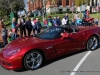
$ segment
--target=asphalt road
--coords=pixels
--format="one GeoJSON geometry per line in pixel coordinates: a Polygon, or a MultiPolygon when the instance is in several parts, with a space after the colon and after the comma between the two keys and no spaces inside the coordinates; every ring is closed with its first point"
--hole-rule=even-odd
{"type": "MultiPolygon", "coordinates": [[[[10,71],[5,69],[0,66],[0,75],[100,75],[100,48],[98,48],[98,49],[92,52],[86,51],[86,50],[78,52],[63,56],[47,62],[40,68],[36,70],[29,70],[25,71],[27,70],[14,71],[10,70],[10,71]],[[89,54],[86,56],[86,55],[88,52],[89,54]]],[[[3,47],[0,42],[0,49],[3,47]]]]}

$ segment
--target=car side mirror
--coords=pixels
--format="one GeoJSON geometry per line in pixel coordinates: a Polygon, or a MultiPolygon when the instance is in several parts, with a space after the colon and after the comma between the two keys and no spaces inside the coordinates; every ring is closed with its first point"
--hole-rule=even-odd
{"type": "Polygon", "coordinates": [[[62,40],[69,37],[69,34],[67,33],[61,33],[62,38],[60,39],[62,40]]]}

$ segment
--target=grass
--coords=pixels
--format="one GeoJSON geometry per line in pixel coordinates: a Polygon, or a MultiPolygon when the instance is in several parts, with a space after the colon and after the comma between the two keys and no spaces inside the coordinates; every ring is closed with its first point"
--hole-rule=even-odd
{"type": "MultiPolygon", "coordinates": [[[[52,18],[58,16],[60,16],[60,19],[64,18],[62,17],[66,15],[65,14],[51,14],[53,15],[48,15],[44,17],[48,18],[48,16],[51,16],[52,18]]],[[[91,15],[90,13],[90,17],[97,18],[99,18],[100,19],[99,15],[100,17],[100,13],[92,13],[91,15]]],[[[71,20],[72,20],[74,16],[72,13],[68,13],[70,21],[71,20]]],[[[83,13],[79,13],[81,19],[83,17],[83,13]]],[[[42,20],[43,22],[42,17],[38,17],[42,23],[42,20]]]]}

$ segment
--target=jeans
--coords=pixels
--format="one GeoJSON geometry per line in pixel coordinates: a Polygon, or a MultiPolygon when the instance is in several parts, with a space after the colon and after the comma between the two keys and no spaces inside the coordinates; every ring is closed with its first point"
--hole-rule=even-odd
{"type": "Polygon", "coordinates": [[[27,29],[28,33],[28,36],[32,35],[31,34],[31,29],[27,29]]]}
{"type": "Polygon", "coordinates": [[[37,34],[39,34],[41,30],[42,29],[38,29],[37,32],[37,34]]]}
{"type": "Polygon", "coordinates": [[[3,36],[2,36],[4,44],[5,46],[7,43],[7,35],[3,36]]]}
{"type": "Polygon", "coordinates": [[[14,33],[13,38],[15,41],[17,34],[17,33],[14,33]]]}

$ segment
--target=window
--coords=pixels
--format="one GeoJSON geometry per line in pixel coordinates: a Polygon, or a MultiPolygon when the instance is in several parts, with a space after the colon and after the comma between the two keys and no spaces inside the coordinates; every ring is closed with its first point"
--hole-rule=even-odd
{"type": "Polygon", "coordinates": [[[96,5],[94,4],[94,0],[92,0],[92,6],[96,5]]]}
{"type": "Polygon", "coordinates": [[[60,37],[62,35],[59,35],[63,32],[63,28],[61,27],[52,27],[48,28],[36,36],[37,38],[49,40],[55,39],[60,37]]]}
{"type": "Polygon", "coordinates": [[[69,0],[66,0],[66,5],[69,5],[69,0]]]}
{"type": "Polygon", "coordinates": [[[57,3],[58,6],[61,6],[62,4],[62,0],[58,0],[57,3]]]}

